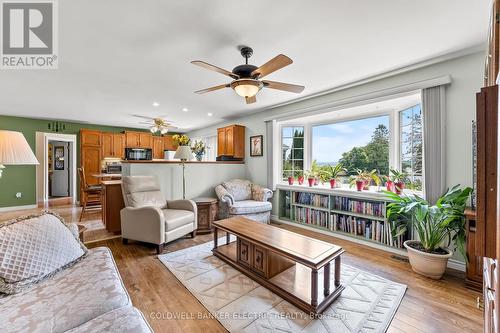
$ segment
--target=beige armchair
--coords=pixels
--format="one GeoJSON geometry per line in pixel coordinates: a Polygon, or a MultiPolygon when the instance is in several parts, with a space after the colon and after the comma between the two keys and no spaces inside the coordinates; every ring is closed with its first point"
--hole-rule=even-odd
{"type": "Polygon", "coordinates": [[[149,243],[156,244],[158,253],[163,252],[164,244],[184,236],[190,232],[192,238],[196,235],[197,223],[197,206],[192,200],[178,200],[166,201],[161,193],[159,185],[155,177],[149,176],[128,176],[122,178],[122,190],[125,206],[120,212],[121,218],[121,229],[123,241],[126,245],[129,239],[149,243]]]}

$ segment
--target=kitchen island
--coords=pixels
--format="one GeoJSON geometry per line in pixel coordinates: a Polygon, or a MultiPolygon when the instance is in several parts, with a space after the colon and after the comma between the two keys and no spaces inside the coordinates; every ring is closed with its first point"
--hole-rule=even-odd
{"type": "MultiPolygon", "coordinates": [[[[241,161],[187,161],[185,167],[186,189],[186,198],[205,197],[215,197],[214,189],[216,185],[228,180],[236,178],[246,179],[245,163],[241,161]]],[[[145,175],[156,176],[160,182],[161,190],[167,200],[182,199],[182,165],[180,161],[162,160],[153,160],[149,161],[122,161],[122,172],[123,176],[134,176],[145,175]]]]}

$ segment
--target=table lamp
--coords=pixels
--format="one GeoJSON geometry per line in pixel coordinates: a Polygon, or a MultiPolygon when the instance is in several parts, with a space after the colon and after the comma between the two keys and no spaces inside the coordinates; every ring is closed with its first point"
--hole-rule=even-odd
{"type": "Polygon", "coordinates": [[[183,199],[185,199],[185,162],[191,159],[192,157],[192,152],[190,147],[188,146],[179,146],[176,151],[175,155],[174,156],[175,159],[180,159],[181,161],[182,166],[183,184],[183,199]]]}
{"type": "Polygon", "coordinates": [[[2,177],[2,172],[6,165],[38,165],[39,163],[32,151],[23,134],[20,132],[4,130],[0,130],[0,177],[2,177]]]}

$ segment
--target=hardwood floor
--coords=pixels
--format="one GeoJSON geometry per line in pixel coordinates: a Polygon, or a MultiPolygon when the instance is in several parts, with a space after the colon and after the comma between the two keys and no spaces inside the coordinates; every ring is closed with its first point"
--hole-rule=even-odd
{"type": "MultiPolygon", "coordinates": [[[[329,236],[291,226],[282,225],[281,227],[342,246],[346,251],[342,259],[344,263],[407,285],[408,289],[388,331],[389,333],[404,332],[483,332],[482,311],[476,308],[476,300],[481,294],[465,288],[464,273],[448,269],[442,280],[436,281],[422,277],[414,273],[407,262],[395,258],[389,253],[356,244],[329,236]]],[[[132,242],[128,245],[123,245],[120,238],[88,243],[88,247],[106,246],[111,249],[133,304],[143,312],[146,318],[156,332],[227,332],[216,320],[211,318],[207,311],[157,258],[155,246],[132,242]]],[[[166,252],[175,251],[212,240],[212,235],[208,234],[174,241],[166,246],[166,252]]],[[[56,207],[51,209],[57,211],[68,221],[78,221],[80,207],[56,207]]],[[[0,221],[35,211],[0,213],[0,221]]],[[[90,221],[96,221],[96,217],[89,217],[90,221]]]]}

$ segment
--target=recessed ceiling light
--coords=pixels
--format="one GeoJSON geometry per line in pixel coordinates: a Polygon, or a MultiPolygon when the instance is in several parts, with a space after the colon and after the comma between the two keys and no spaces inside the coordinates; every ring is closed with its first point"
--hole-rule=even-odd
{"type": "Polygon", "coordinates": [[[153,102],[153,104],[151,104],[155,107],[158,107],[160,104],[157,102],[153,102]]]}
{"type": "Polygon", "coordinates": [[[206,114],[210,117],[214,115],[212,113],[208,113],[206,114]]]}
{"type": "Polygon", "coordinates": [[[182,109],[183,112],[187,112],[188,110],[189,109],[185,107],[183,108],[182,109]]]}

